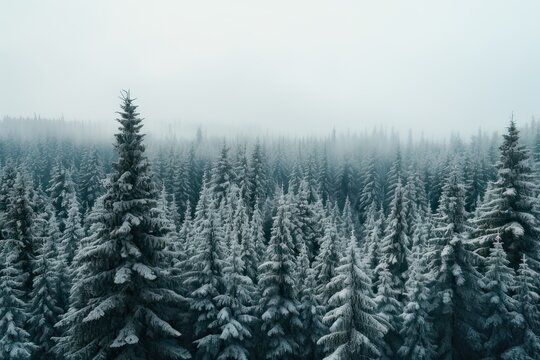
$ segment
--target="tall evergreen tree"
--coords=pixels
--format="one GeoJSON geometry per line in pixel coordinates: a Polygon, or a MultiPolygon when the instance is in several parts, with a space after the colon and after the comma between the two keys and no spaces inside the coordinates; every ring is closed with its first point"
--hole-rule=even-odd
{"type": "Polygon", "coordinates": [[[426,256],[429,262],[433,277],[430,284],[433,300],[433,307],[431,314],[435,320],[435,330],[437,334],[438,358],[443,359],[463,359],[478,356],[476,346],[482,341],[477,331],[481,320],[478,315],[479,311],[476,305],[481,290],[477,286],[480,276],[476,268],[482,261],[472,250],[471,245],[465,237],[468,228],[467,224],[465,207],[465,189],[459,173],[459,169],[454,168],[450,173],[444,186],[437,214],[434,219],[435,224],[434,237],[429,240],[426,256]]]}
{"type": "Polygon", "coordinates": [[[498,236],[494,242],[486,263],[486,273],[481,282],[484,292],[480,300],[483,306],[485,313],[484,327],[487,337],[484,348],[486,358],[496,359],[502,353],[510,348],[516,331],[522,326],[523,319],[518,312],[518,303],[510,296],[510,290],[514,285],[514,271],[509,265],[509,261],[498,236]]]}
{"type": "Polygon", "coordinates": [[[81,165],[79,181],[78,188],[79,186],[80,197],[82,204],[82,209],[85,213],[87,210],[92,208],[98,196],[100,196],[103,190],[102,184],[103,174],[103,170],[97,147],[93,146],[89,149],[89,153],[83,158],[81,165]]]}
{"type": "Polygon", "coordinates": [[[299,345],[298,334],[302,327],[299,315],[299,306],[297,289],[294,277],[294,248],[292,234],[293,226],[290,221],[290,206],[286,200],[285,195],[281,195],[276,215],[273,222],[272,233],[266,252],[265,259],[259,268],[259,286],[261,299],[259,305],[261,316],[261,329],[266,339],[263,356],[267,359],[293,359],[299,354],[299,345]]]}
{"type": "Polygon", "coordinates": [[[360,257],[356,238],[352,235],[345,255],[342,259],[336,275],[332,281],[337,291],[330,299],[331,310],[327,312],[323,319],[326,324],[330,326],[330,333],[320,338],[318,343],[324,347],[324,351],[328,354],[324,359],[347,359],[380,358],[382,349],[382,339],[387,329],[387,323],[376,314],[376,305],[373,299],[370,279],[362,270],[360,257]]]}
{"type": "Polygon", "coordinates": [[[227,360],[231,359],[242,360],[246,360],[253,356],[254,347],[252,342],[253,334],[252,327],[256,319],[252,314],[253,306],[253,298],[254,288],[251,279],[243,274],[244,270],[244,266],[240,253],[241,245],[237,242],[233,242],[230,254],[227,260],[227,264],[223,269],[226,286],[225,294],[216,296],[216,301],[220,309],[217,319],[218,325],[221,331],[219,338],[222,343],[222,349],[217,357],[218,360],[227,360]]]}
{"type": "Polygon", "coordinates": [[[75,276],[70,309],[59,325],[63,327],[64,332],[57,349],[69,359],[115,358],[120,359],[172,359],[189,358],[189,353],[178,345],[177,339],[181,334],[169,324],[182,297],[175,292],[167,278],[166,266],[170,263],[167,242],[160,217],[156,215],[157,191],[152,182],[150,170],[141,133],[141,120],[129,92],[123,92],[119,121],[120,126],[115,145],[118,156],[103,199],[103,208],[96,216],[96,231],[83,247],[78,262],[85,272],[84,276],[75,276]]]}
{"type": "Polygon", "coordinates": [[[408,268],[408,259],[410,250],[410,240],[407,234],[407,226],[404,209],[403,189],[400,182],[398,181],[390,208],[390,213],[387,220],[387,226],[385,230],[385,236],[382,241],[380,250],[381,252],[382,261],[387,262],[389,271],[392,275],[392,282],[395,286],[395,290],[403,293],[405,280],[408,268]]]}
{"type": "Polygon", "coordinates": [[[519,133],[514,122],[511,121],[507,134],[503,135],[503,142],[500,148],[500,159],[497,165],[498,177],[487,195],[487,199],[480,209],[480,215],[475,221],[477,229],[474,233],[476,243],[480,253],[486,256],[496,237],[500,237],[512,268],[517,269],[523,255],[527,256],[533,269],[540,270],[540,223],[537,213],[537,201],[534,197],[535,191],[534,178],[528,160],[529,156],[527,150],[519,142],[519,133]]]}
{"type": "Polygon", "coordinates": [[[4,359],[23,360],[32,359],[32,354],[36,349],[36,345],[30,341],[30,335],[27,330],[26,325],[28,318],[28,309],[25,300],[25,296],[26,292],[25,285],[29,276],[23,269],[23,263],[21,254],[24,250],[24,245],[22,241],[16,238],[8,237],[3,243],[0,249],[0,259],[2,263],[2,267],[0,267],[0,358],[4,359]]]}
{"type": "Polygon", "coordinates": [[[297,260],[296,278],[298,282],[299,293],[298,296],[300,304],[299,307],[299,315],[302,326],[299,336],[299,341],[300,349],[299,356],[303,359],[310,360],[320,359],[321,353],[320,349],[317,345],[318,339],[326,333],[326,329],[322,322],[322,319],[325,311],[317,295],[316,288],[316,284],[315,271],[310,265],[306,247],[304,246],[297,260]]]}
{"type": "Polygon", "coordinates": [[[56,165],[53,167],[51,177],[47,191],[52,201],[55,211],[55,215],[59,222],[60,230],[63,232],[65,228],[65,222],[68,216],[69,204],[70,199],[75,193],[75,187],[70,170],[65,168],[60,159],[58,159],[56,165]]]}
{"type": "Polygon", "coordinates": [[[511,349],[502,354],[504,359],[516,359],[531,360],[540,358],[540,291],[538,287],[538,274],[529,267],[525,256],[524,255],[516,276],[516,285],[514,298],[518,307],[518,311],[523,318],[523,325],[519,332],[519,336],[511,349]]]}
{"type": "Polygon", "coordinates": [[[33,358],[46,360],[59,358],[53,351],[54,343],[54,339],[61,334],[55,326],[61,316],[64,312],[62,305],[64,301],[62,292],[68,290],[64,287],[69,285],[61,282],[61,277],[64,265],[58,249],[58,244],[60,232],[53,212],[48,219],[44,220],[47,226],[47,232],[44,237],[35,262],[34,278],[30,306],[30,317],[28,320],[31,330],[31,334],[34,342],[39,348],[34,354],[33,358]]]}
{"type": "Polygon", "coordinates": [[[406,304],[401,315],[402,325],[400,332],[403,342],[397,353],[403,360],[428,360],[435,359],[436,355],[436,347],[432,320],[429,315],[430,305],[430,290],[428,280],[427,263],[422,253],[415,253],[415,257],[411,266],[411,270],[406,284],[407,290],[407,299],[406,304]]]}

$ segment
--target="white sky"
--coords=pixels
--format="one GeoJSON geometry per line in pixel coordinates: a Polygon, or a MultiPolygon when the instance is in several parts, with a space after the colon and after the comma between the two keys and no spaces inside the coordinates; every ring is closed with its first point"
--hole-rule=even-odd
{"type": "Polygon", "coordinates": [[[382,125],[389,128],[422,130],[436,136],[456,129],[465,135],[480,128],[502,130],[512,111],[522,123],[540,112],[540,1],[365,1],[361,0],[307,1],[203,1],[104,1],[0,0],[0,115],[58,117],[63,114],[66,119],[109,121],[115,117],[120,89],[130,87],[150,128],[159,124],[200,124],[209,131],[226,128],[286,133],[319,134],[329,132],[334,125],[340,131],[355,131],[382,125]]]}

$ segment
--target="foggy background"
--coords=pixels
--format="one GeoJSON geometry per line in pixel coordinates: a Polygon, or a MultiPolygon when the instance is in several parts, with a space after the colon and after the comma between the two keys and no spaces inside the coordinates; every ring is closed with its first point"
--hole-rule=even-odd
{"type": "Polygon", "coordinates": [[[334,127],[340,132],[368,131],[374,126],[403,131],[410,129],[437,137],[457,130],[464,136],[479,130],[503,130],[513,110],[516,120],[523,123],[539,112],[540,102],[540,20],[540,1],[455,1],[446,3],[430,1],[52,1],[0,1],[0,116],[58,118],[91,122],[108,133],[117,127],[113,120],[118,109],[120,89],[129,89],[138,100],[147,131],[192,136],[199,123],[206,133],[263,133],[312,135],[327,134],[334,127]]]}

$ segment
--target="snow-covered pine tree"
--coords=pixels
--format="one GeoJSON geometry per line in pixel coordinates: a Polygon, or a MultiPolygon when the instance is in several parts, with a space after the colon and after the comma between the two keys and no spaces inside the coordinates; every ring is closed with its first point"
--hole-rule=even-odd
{"type": "Polygon", "coordinates": [[[248,177],[249,169],[248,161],[246,151],[246,144],[241,144],[237,146],[234,162],[233,171],[233,179],[235,184],[240,191],[240,196],[245,204],[249,204],[249,181],[248,177]]]}
{"type": "Polygon", "coordinates": [[[486,272],[484,277],[481,282],[484,292],[480,299],[485,315],[484,324],[484,328],[487,338],[483,344],[484,348],[484,356],[489,359],[497,359],[499,355],[506,351],[511,347],[514,337],[518,330],[523,324],[523,317],[519,314],[518,309],[519,305],[515,299],[511,297],[510,292],[514,285],[515,279],[515,275],[503,247],[500,237],[497,236],[490,251],[489,257],[486,260],[486,272]]]}
{"type": "Polygon", "coordinates": [[[265,200],[269,190],[268,181],[266,170],[266,158],[263,147],[258,139],[257,140],[252,151],[249,166],[248,176],[249,196],[248,208],[252,209],[256,206],[262,206],[259,202],[265,200]]]}
{"type": "Polygon", "coordinates": [[[79,182],[78,186],[83,212],[85,212],[92,208],[98,196],[100,196],[103,190],[102,184],[101,183],[104,176],[101,161],[96,147],[92,146],[89,150],[89,152],[83,159],[81,164],[79,182]]]}
{"type": "Polygon", "coordinates": [[[429,315],[429,311],[431,306],[430,301],[429,275],[426,258],[423,253],[416,252],[414,257],[406,284],[407,292],[407,299],[401,317],[402,325],[400,329],[400,334],[403,342],[397,353],[401,360],[430,360],[436,358],[436,345],[432,320],[429,315]]]}
{"type": "Polygon", "coordinates": [[[27,330],[28,311],[28,307],[26,303],[26,285],[29,274],[23,270],[23,258],[22,253],[26,250],[23,241],[14,237],[9,236],[2,241],[0,248],[0,260],[2,265],[0,268],[0,359],[27,360],[32,359],[32,353],[37,349],[36,345],[31,342],[30,335],[27,330]]]}
{"type": "Polygon", "coordinates": [[[363,225],[366,221],[369,208],[373,205],[378,209],[382,204],[382,185],[379,176],[379,170],[377,167],[377,157],[373,153],[369,159],[365,170],[366,176],[364,180],[364,184],[358,201],[358,212],[360,215],[360,220],[363,225]]]}
{"type": "Polygon", "coordinates": [[[74,194],[73,194],[69,200],[68,216],[65,222],[65,228],[60,241],[60,253],[63,259],[63,263],[67,266],[71,266],[73,260],[76,252],[79,246],[80,241],[84,236],[84,232],[81,226],[81,219],[79,211],[79,204],[74,194]]]}
{"type": "Polygon", "coordinates": [[[84,269],[75,278],[69,311],[59,324],[64,331],[57,350],[69,359],[89,359],[104,358],[127,359],[176,359],[189,358],[189,353],[178,345],[177,339],[181,334],[170,325],[178,307],[183,298],[173,290],[166,268],[170,262],[165,234],[161,226],[162,222],[156,211],[158,193],[153,183],[143,141],[144,135],[140,133],[142,123],[129,92],[123,92],[120,116],[117,120],[120,124],[119,132],[115,135],[118,160],[113,164],[114,169],[107,184],[106,192],[102,199],[103,207],[95,216],[95,233],[83,241],[83,247],[77,257],[78,267],[84,269]]]}
{"type": "Polygon", "coordinates": [[[299,343],[300,347],[299,356],[302,359],[311,360],[320,359],[322,354],[320,347],[317,346],[317,340],[326,333],[326,327],[323,325],[322,320],[325,311],[317,295],[316,286],[317,286],[314,269],[310,265],[305,245],[297,259],[296,270],[296,278],[298,282],[299,294],[298,292],[299,304],[300,320],[302,324],[302,329],[299,333],[299,343]]]}
{"type": "Polygon", "coordinates": [[[344,204],[342,213],[341,218],[342,219],[341,223],[340,234],[344,239],[348,239],[351,233],[357,229],[357,224],[354,217],[349,197],[346,197],[344,204]]]}
{"type": "Polygon", "coordinates": [[[13,250],[13,255],[18,259],[11,259],[11,263],[16,263],[24,275],[23,280],[22,288],[18,289],[23,291],[22,301],[27,302],[30,300],[32,287],[34,276],[34,263],[36,256],[36,249],[38,245],[34,231],[35,231],[33,206],[28,195],[28,182],[25,174],[17,171],[14,183],[8,195],[3,232],[4,236],[4,245],[8,247],[7,251],[13,250]],[[11,246],[15,247],[12,249],[8,248],[11,246]]]}
{"type": "Polygon", "coordinates": [[[65,310],[62,305],[68,301],[65,293],[69,293],[69,283],[62,283],[61,276],[68,277],[70,272],[66,270],[64,258],[60,256],[58,245],[60,234],[56,218],[52,209],[50,209],[49,219],[41,218],[37,221],[43,221],[46,229],[35,263],[33,287],[31,294],[29,323],[33,342],[38,348],[32,359],[52,360],[61,358],[53,352],[54,338],[60,335],[60,330],[54,327],[65,310]]]}
{"type": "MultiPolygon", "coordinates": [[[[403,189],[400,181],[398,181],[393,199],[390,206],[390,213],[387,219],[387,225],[385,231],[385,235],[381,243],[380,254],[383,261],[387,262],[389,271],[392,275],[392,282],[396,291],[403,294],[405,287],[404,285],[408,268],[408,261],[410,249],[410,240],[407,234],[407,226],[404,209],[403,189]]],[[[398,297],[401,301],[402,296],[398,297]]]]}
{"type": "Polygon", "coordinates": [[[325,233],[322,242],[320,251],[314,262],[313,267],[316,274],[317,284],[317,292],[320,297],[321,304],[328,304],[328,300],[334,293],[334,289],[330,288],[331,281],[336,275],[336,270],[338,266],[341,255],[341,251],[342,241],[339,235],[335,224],[331,219],[327,219],[324,225],[325,233]]]}
{"type": "Polygon", "coordinates": [[[401,187],[405,179],[404,174],[403,168],[403,164],[400,147],[398,146],[394,159],[387,176],[386,186],[386,190],[384,202],[384,209],[386,210],[391,208],[392,201],[394,200],[396,189],[398,187],[398,183],[401,187]]]}
{"type": "Polygon", "coordinates": [[[228,156],[229,149],[225,143],[224,143],[219,156],[213,167],[210,182],[210,186],[214,200],[216,203],[216,208],[219,208],[226,199],[234,177],[233,169],[228,156]]]}
{"type": "MultiPolygon", "coordinates": [[[[255,274],[255,276],[252,280],[254,284],[258,284],[258,267],[261,263],[264,257],[266,249],[265,242],[265,238],[263,226],[263,220],[261,211],[257,206],[253,210],[252,217],[249,224],[249,239],[250,245],[246,244],[246,248],[254,247],[254,251],[255,259],[257,264],[257,268],[250,270],[254,271],[250,276],[247,270],[248,266],[246,266],[246,272],[245,274],[251,277],[255,274]]],[[[244,255],[243,259],[247,264],[248,262],[244,255]]],[[[242,252],[246,254],[247,250],[242,252]]]]}
{"type": "Polygon", "coordinates": [[[272,234],[266,252],[264,261],[259,267],[259,280],[258,284],[260,296],[259,309],[261,316],[261,330],[266,340],[263,351],[265,359],[282,359],[295,358],[299,353],[299,342],[298,338],[299,332],[302,328],[302,324],[299,318],[299,304],[295,278],[294,247],[292,233],[294,227],[290,221],[291,215],[290,206],[283,193],[279,199],[277,213],[273,219],[272,234]]]}
{"type": "Polygon", "coordinates": [[[400,315],[402,314],[402,303],[397,299],[400,298],[400,290],[395,289],[396,285],[392,275],[389,270],[387,261],[383,258],[376,270],[377,276],[377,282],[375,285],[377,289],[375,300],[376,308],[376,313],[385,319],[389,326],[384,338],[384,346],[381,350],[381,359],[392,359],[396,357],[396,354],[401,345],[402,340],[400,334],[402,326],[400,315]]]}
{"type": "Polygon", "coordinates": [[[65,222],[68,216],[69,204],[70,199],[75,193],[75,187],[70,170],[66,169],[60,158],[59,158],[52,170],[51,177],[47,191],[52,201],[55,211],[55,215],[59,223],[60,231],[63,232],[65,228],[65,222]]]}
{"type": "Polygon", "coordinates": [[[329,326],[329,333],[319,339],[318,344],[324,347],[327,360],[377,358],[381,357],[383,337],[387,329],[387,322],[376,313],[376,306],[373,296],[370,279],[362,270],[360,257],[356,238],[352,234],[345,255],[342,259],[336,275],[332,281],[333,285],[338,291],[329,299],[331,307],[322,320],[329,326]]]}
{"type": "Polygon", "coordinates": [[[428,242],[426,255],[431,270],[432,278],[429,285],[432,297],[433,306],[431,313],[434,319],[434,328],[437,335],[436,339],[438,344],[438,357],[442,359],[474,357],[478,356],[477,347],[481,340],[477,330],[481,322],[477,305],[477,300],[480,294],[478,283],[480,276],[476,268],[481,262],[481,258],[474,252],[470,244],[465,237],[467,228],[467,215],[465,209],[465,189],[462,182],[459,169],[455,166],[450,172],[444,185],[438,210],[433,220],[435,224],[433,231],[434,235],[428,242]]]}
{"type": "Polygon", "coordinates": [[[219,311],[216,322],[220,330],[219,339],[221,343],[221,349],[216,358],[218,360],[247,360],[253,357],[254,346],[253,341],[253,332],[252,328],[256,318],[253,314],[253,295],[255,290],[251,279],[247,276],[243,275],[244,269],[244,264],[241,257],[241,245],[237,242],[233,242],[229,257],[227,259],[227,265],[223,268],[224,278],[226,289],[225,293],[216,297],[215,300],[220,310],[219,311]]]}
{"type": "Polygon", "coordinates": [[[479,211],[480,215],[474,222],[477,227],[474,233],[476,246],[479,247],[478,252],[486,257],[496,237],[500,236],[504,248],[513,269],[517,269],[523,255],[526,255],[531,267],[537,271],[540,271],[540,223],[537,213],[537,201],[534,197],[536,189],[534,176],[530,168],[528,151],[519,142],[519,134],[514,121],[510,122],[507,134],[503,135],[503,142],[500,148],[500,159],[497,165],[498,173],[498,178],[486,195],[486,200],[479,211]]]}
{"type": "Polygon", "coordinates": [[[516,359],[531,360],[540,358],[540,290],[538,286],[538,274],[528,266],[526,257],[524,255],[516,277],[516,283],[514,299],[516,300],[518,307],[518,311],[523,317],[523,326],[520,330],[520,335],[512,348],[505,352],[501,357],[505,360],[511,360],[516,359]]]}
{"type": "Polygon", "coordinates": [[[218,355],[221,347],[220,330],[216,321],[220,308],[217,302],[217,297],[224,294],[226,289],[223,271],[226,264],[224,241],[225,234],[219,218],[218,210],[216,208],[217,202],[214,201],[211,189],[205,178],[197,206],[193,226],[194,240],[188,252],[194,254],[187,260],[189,267],[185,284],[188,288],[191,314],[194,319],[192,324],[195,341],[197,348],[197,358],[204,359],[215,359],[218,355]]]}
{"type": "Polygon", "coordinates": [[[309,203],[309,186],[308,181],[304,178],[300,183],[297,196],[291,197],[288,197],[292,207],[292,217],[291,219],[295,227],[293,234],[294,238],[296,255],[298,254],[304,243],[307,248],[308,254],[310,261],[313,261],[317,253],[319,252],[320,240],[322,236],[322,228],[319,222],[321,215],[317,210],[323,210],[314,203],[309,203]]]}

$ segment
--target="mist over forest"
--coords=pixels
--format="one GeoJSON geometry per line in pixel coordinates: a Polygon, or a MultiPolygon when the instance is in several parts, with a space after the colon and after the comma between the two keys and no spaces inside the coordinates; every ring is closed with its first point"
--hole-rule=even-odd
{"type": "Polygon", "coordinates": [[[537,359],[540,353],[540,239],[540,123],[508,121],[508,127],[495,134],[479,132],[466,140],[455,134],[444,140],[430,140],[378,129],[360,134],[339,134],[336,130],[320,137],[272,136],[207,136],[201,127],[190,135],[145,136],[146,126],[130,93],[123,91],[115,131],[105,136],[106,129],[95,124],[57,120],[3,118],[0,142],[0,329],[1,359],[414,359],[537,359]]]}
{"type": "Polygon", "coordinates": [[[540,46],[539,0],[431,1],[230,0],[226,1],[139,0],[47,1],[0,1],[0,360],[540,360],[540,46]]]}

